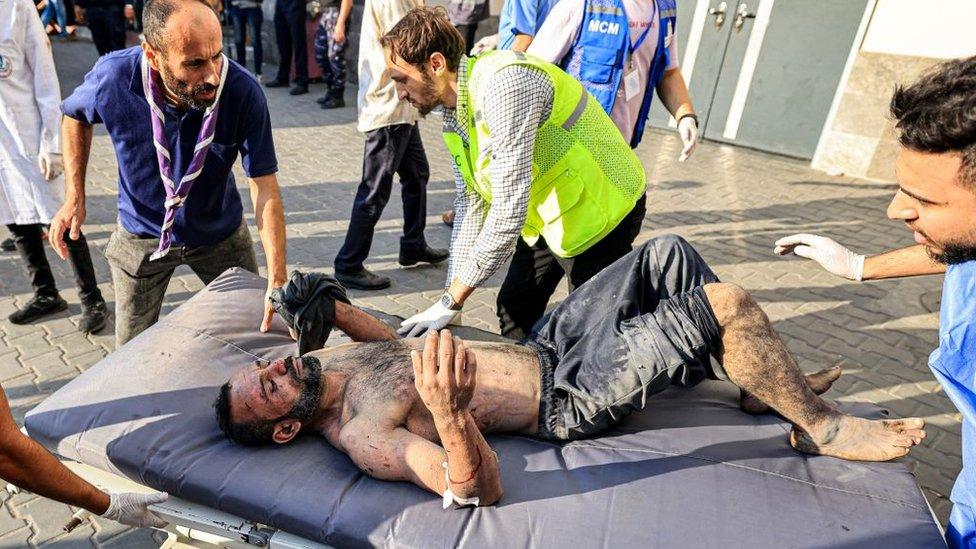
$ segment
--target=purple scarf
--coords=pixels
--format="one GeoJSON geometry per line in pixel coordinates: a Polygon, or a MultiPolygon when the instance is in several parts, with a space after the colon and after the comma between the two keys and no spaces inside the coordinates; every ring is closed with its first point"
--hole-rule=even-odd
{"type": "Polygon", "coordinates": [[[152,70],[144,53],[141,62],[143,89],[150,108],[154,146],[156,150],[160,174],[166,193],[165,212],[157,249],[150,257],[151,261],[164,257],[170,249],[172,237],[172,227],[177,211],[183,204],[202,168],[214,136],[220,98],[226,78],[229,62],[223,54],[220,81],[213,104],[205,110],[193,155],[185,173],[177,186],[173,181],[171,159],[164,127],[164,116],[161,106],[165,101],[158,73],[152,70]]]}

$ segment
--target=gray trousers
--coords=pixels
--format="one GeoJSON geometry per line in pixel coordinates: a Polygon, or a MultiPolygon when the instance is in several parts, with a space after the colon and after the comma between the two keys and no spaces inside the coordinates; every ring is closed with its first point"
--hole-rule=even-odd
{"type": "Polygon", "coordinates": [[[152,325],[157,321],[168,283],[176,267],[186,264],[207,285],[227,269],[237,266],[258,274],[257,263],[250,234],[243,220],[237,230],[229,237],[214,245],[191,247],[173,245],[166,256],[155,261],[150,261],[150,256],[158,247],[158,239],[139,237],[128,232],[120,226],[112,233],[105,251],[105,255],[111,267],[115,295],[116,337],[117,347],[122,345],[152,325]]]}
{"type": "Polygon", "coordinates": [[[632,411],[643,409],[648,398],[672,385],[692,386],[705,379],[728,379],[719,362],[710,360],[719,356],[721,342],[718,324],[702,286],[720,281],[694,248],[680,237],[665,235],[648,241],[595,275],[573,292],[553,311],[544,325],[523,343],[540,353],[541,381],[539,437],[560,440],[572,440],[597,434],[615,424],[632,411]]]}

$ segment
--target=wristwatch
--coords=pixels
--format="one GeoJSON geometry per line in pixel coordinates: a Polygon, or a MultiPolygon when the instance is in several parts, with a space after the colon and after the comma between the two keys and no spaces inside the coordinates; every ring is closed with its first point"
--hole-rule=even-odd
{"type": "Polygon", "coordinates": [[[445,292],[440,299],[440,303],[446,308],[453,311],[460,311],[462,308],[462,304],[458,303],[449,292],[445,292]]]}

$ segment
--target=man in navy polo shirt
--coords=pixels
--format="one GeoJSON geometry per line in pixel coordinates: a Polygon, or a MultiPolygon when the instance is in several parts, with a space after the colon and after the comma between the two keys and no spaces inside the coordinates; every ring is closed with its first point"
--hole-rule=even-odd
{"type": "MultiPolygon", "coordinates": [[[[207,284],[227,268],[239,267],[258,272],[251,236],[242,218],[242,204],[231,170],[239,152],[248,179],[258,228],[267,260],[269,292],[286,281],[284,216],[276,176],[277,164],[268,109],[260,85],[245,69],[223,56],[220,23],[210,6],[203,1],[151,0],[144,8],[145,44],[101,57],[84,81],[62,104],[62,137],[67,186],[65,203],[52,222],[50,242],[62,259],[66,255],[65,230],[75,239],[85,219],[85,180],[94,123],[104,123],[114,146],[119,166],[119,223],[106,248],[116,294],[116,339],[119,346],[156,322],[168,281],[177,265],[186,264],[207,284]]],[[[261,330],[268,330],[273,310],[266,300],[261,330]]]]}

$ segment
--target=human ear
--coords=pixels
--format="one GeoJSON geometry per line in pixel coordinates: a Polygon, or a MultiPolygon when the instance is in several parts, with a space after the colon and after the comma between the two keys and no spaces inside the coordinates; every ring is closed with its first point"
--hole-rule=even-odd
{"type": "Polygon", "coordinates": [[[152,47],[148,42],[144,41],[141,46],[146,57],[149,62],[152,69],[159,72],[160,56],[159,52],[152,47]]]}
{"type": "Polygon", "coordinates": [[[290,419],[286,420],[282,420],[275,424],[274,431],[272,437],[273,441],[278,444],[284,444],[289,442],[297,436],[301,429],[302,425],[301,421],[294,419],[290,419]]]}
{"type": "Polygon", "coordinates": [[[438,52],[434,52],[430,57],[429,61],[429,65],[432,71],[435,75],[441,75],[446,70],[447,66],[446,59],[442,53],[438,52]]]}

